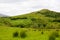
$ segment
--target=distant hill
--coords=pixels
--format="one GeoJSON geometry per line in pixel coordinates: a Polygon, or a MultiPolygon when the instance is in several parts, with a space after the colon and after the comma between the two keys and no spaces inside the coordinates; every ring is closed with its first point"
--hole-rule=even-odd
{"type": "Polygon", "coordinates": [[[43,9],[38,11],[37,11],[26,14],[22,15],[15,16],[7,17],[6,18],[2,17],[0,18],[1,20],[0,19],[0,24],[3,24],[7,26],[14,27],[27,28],[42,28],[51,29],[51,28],[55,29],[60,28],[60,13],[58,12],[52,11],[47,9],[43,9]]]}
{"type": "Polygon", "coordinates": [[[0,14],[0,17],[8,17],[8,15],[0,14]]]}

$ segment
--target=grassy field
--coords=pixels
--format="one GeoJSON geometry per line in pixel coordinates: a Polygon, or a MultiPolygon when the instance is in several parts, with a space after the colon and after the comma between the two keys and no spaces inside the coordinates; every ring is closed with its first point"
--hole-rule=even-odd
{"type": "MultiPolygon", "coordinates": [[[[37,30],[39,29],[26,28],[22,28],[10,27],[0,27],[0,40],[49,40],[49,36],[54,32],[57,31],[55,29],[45,30],[39,30],[41,29],[37,30]],[[25,38],[21,38],[20,35],[19,36],[17,37],[13,37],[13,33],[17,31],[19,34],[20,34],[21,31],[25,31],[27,35],[25,38]],[[43,31],[43,35],[42,33],[43,31]]],[[[60,36],[57,38],[56,39],[56,40],[60,40],[60,36]]],[[[60,35],[60,31],[59,30],[59,35],[60,35]]]]}

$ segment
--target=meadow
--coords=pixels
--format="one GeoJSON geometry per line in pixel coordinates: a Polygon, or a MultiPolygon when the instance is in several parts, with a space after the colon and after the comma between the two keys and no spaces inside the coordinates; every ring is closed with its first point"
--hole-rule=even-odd
{"type": "MultiPolygon", "coordinates": [[[[49,40],[49,36],[54,32],[56,32],[57,28],[56,30],[54,29],[46,29],[48,30],[45,29],[41,29],[37,30],[39,29],[27,28],[19,28],[13,27],[15,28],[9,27],[0,27],[0,40],[49,40]],[[27,36],[25,38],[21,38],[20,35],[21,30],[22,31],[25,31],[27,36]],[[14,35],[14,32],[18,32],[18,36],[16,37],[12,36],[14,35]],[[42,34],[42,32],[43,32],[43,33],[42,34]]],[[[59,37],[56,37],[55,40],[60,40],[60,30],[57,32],[59,33],[59,37]]],[[[53,35],[52,34],[52,36],[53,36],[53,35]]]]}

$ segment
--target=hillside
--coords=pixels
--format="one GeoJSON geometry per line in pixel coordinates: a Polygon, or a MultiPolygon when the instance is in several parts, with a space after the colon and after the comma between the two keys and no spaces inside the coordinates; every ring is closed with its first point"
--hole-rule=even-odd
{"type": "Polygon", "coordinates": [[[51,28],[56,29],[60,28],[60,15],[59,17],[60,13],[59,12],[51,11],[47,9],[43,9],[38,11],[37,11],[26,14],[22,15],[15,16],[9,17],[0,17],[0,26],[5,26],[14,27],[27,28],[42,28],[51,29],[53,29],[51,28]]]}

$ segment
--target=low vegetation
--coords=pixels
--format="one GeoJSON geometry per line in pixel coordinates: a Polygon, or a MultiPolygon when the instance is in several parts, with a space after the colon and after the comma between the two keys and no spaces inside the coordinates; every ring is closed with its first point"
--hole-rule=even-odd
{"type": "Polygon", "coordinates": [[[20,37],[23,38],[27,37],[27,35],[25,31],[21,31],[20,33],[20,37]]]}

